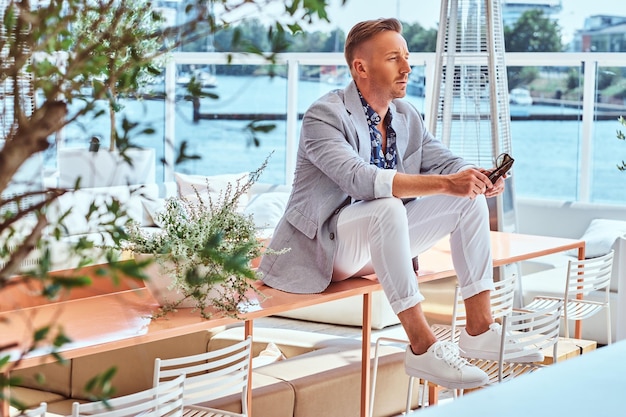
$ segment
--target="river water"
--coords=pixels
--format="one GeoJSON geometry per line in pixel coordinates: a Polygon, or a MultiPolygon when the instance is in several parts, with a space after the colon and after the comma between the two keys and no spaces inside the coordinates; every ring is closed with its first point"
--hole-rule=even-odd
{"type": "MultiPolygon", "coordinates": [[[[178,98],[176,104],[175,143],[188,142],[188,152],[200,155],[202,160],[191,161],[176,167],[177,171],[205,175],[242,172],[256,169],[272,153],[269,164],[259,181],[269,183],[285,184],[286,134],[286,123],[282,120],[264,122],[276,125],[270,133],[259,135],[260,147],[251,146],[251,137],[243,131],[249,120],[207,120],[193,121],[193,107],[191,102],[178,98]]],[[[512,179],[516,196],[577,201],[582,133],[582,123],[577,121],[551,120],[515,120],[511,122],[512,148],[516,163],[512,179]]],[[[218,99],[201,99],[201,113],[211,114],[264,113],[285,115],[287,106],[287,84],[284,78],[218,76],[218,86],[210,91],[218,95],[218,99]]],[[[626,159],[626,143],[617,139],[616,131],[623,128],[617,120],[595,121],[593,125],[592,168],[592,201],[626,204],[626,173],[618,170],[616,166],[626,159]]],[[[126,100],[123,112],[131,121],[138,121],[155,129],[155,135],[137,135],[132,138],[137,144],[156,148],[158,160],[164,155],[164,100],[126,100]]],[[[101,117],[95,120],[84,120],[68,128],[65,133],[66,146],[88,146],[88,139],[95,133],[107,137],[108,119],[101,117]]],[[[299,81],[297,109],[302,114],[315,99],[338,86],[319,82],[299,81]]],[[[522,107],[511,105],[511,114],[527,113],[573,114],[580,110],[537,105],[522,107]]],[[[424,98],[407,95],[407,99],[421,112],[424,108],[424,98]]],[[[157,182],[163,178],[163,169],[157,162],[157,182]]],[[[54,163],[51,152],[48,163],[54,163]]]]}

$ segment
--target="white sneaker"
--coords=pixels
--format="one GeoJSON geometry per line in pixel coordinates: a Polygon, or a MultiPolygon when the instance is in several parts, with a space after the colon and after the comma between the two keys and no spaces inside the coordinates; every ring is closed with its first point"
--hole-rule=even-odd
{"type": "Polygon", "coordinates": [[[456,344],[446,341],[437,341],[424,353],[420,355],[414,354],[408,345],[405,356],[405,370],[409,375],[427,380],[441,386],[454,389],[465,389],[474,388],[486,385],[489,380],[488,375],[483,371],[472,365],[466,360],[460,357],[459,352],[459,348],[456,344]]]}
{"type": "MultiPolygon", "coordinates": [[[[487,331],[477,336],[472,336],[468,334],[465,328],[462,329],[459,341],[459,346],[464,357],[497,361],[499,356],[502,332],[502,326],[498,323],[492,323],[487,331]]],[[[530,352],[529,353],[515,358],[513,362],[541,362],[545,359],[542,352],[530,352]]],[[[507,348],[507,352],[522,352],[529,349],[527,346],[519,347],[509,344],[509,348],[507,348]]]]}

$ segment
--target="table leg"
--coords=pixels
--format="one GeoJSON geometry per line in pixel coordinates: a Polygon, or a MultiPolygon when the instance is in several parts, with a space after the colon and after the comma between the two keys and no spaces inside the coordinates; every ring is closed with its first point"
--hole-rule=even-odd
{"type": "MultiPolygon", "coordinates": [[[[428,389],[428,404],[429,406],[438,404],[438,397],[439,391],[441,387],[438,386],[432,383],[427,383],[428,389]]],[[[426,389],[426,386],[423,388],[426,389]]]]}
{"type": "Polygon", "coordinates": [[[369,417],[370,413],[369,407],[370,403],[370,366],[371,347],[370,343],[371,335],[371,317],[372,297],[372,293],[365,293],[363,296],[363,309],[362,332],[362,359],[361,382],[361,417],[369,417]]]}
{"type": "MultiPolygon", "coordinates": [[[[250,362],[248,372],[248,381],[246,397],[247,404],[248,416],[252,417],[253,413],[252,412],[252,362],[253,354],[250,357],[250,362]]],[[[244,329],[245,333],[244,337],[249,337],[249,336],[253,338],[253,320],[245,320],[244,325],[244,329]]]]}
{"type": "MultiPolygon", "coordinates": [[[[575,326],[574,337],[576,339],[582,339],[582,320],[578,320],[575,322],[575,326]]],[[[585,258],[585,247],[584,245],[578,248],[578,259],[580,260],[584,260],[585,258]]],[[[580,295],[577,297],[582,298],[580,295]]]]}

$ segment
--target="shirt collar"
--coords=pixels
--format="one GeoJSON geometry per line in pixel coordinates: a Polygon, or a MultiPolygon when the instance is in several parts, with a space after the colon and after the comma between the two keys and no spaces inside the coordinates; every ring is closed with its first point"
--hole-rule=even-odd
{"type": "MultiPolygon", "coordinates": [[[[360,91],[357,86],[357,91],[363,108],[369,125],[377,126],[381,121],[381,117],[369,104],[362,95],[360,91]]],[[[393,119],[391,109],[390,107],[385,118],[385,125],[389,125],[393,119]]]]}
{"type": "Polygon", "coordinates": [[[358,93],[369,125],[377,126],[380,123],[381,119],[380,115],[375,111],[373,109],[365,99],[357,88],[358,93]]]}

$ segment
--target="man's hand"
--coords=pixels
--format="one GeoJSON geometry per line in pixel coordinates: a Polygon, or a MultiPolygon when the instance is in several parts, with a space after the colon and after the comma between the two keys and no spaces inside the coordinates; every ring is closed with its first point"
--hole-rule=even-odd
{"type": "MultiPolygon", "coordinates": [[[[504,174],[493,184],[486,190],[485,195],[488,198],[496,196],[500,194],[504,191],[505,187],[505,181],[504,181],[508,174],[504,174]]],[[[492,172],[481,168],[480,171],[487,176],[492,172]]]]}
{"type": "Polygon", "coordinates": [[[410,198],[430,195],[445,194],[460,197],[476,198],[477,195],[483,194],[487,197],[492,197],[501,193],[504,189],[504,176],[492,184],[488,177],[490,171],[482,168],[467,169],[453,174],[432,174],[428,175],[416,174],[408,174],[397,172],[394,177],[392,191],[394,196],[400,198],[410,198]]]}
{"type": "Polygon", "coordinates": [[[481,194],[485,194],[486,197],[492,197],[502,193],[504,189],[504,177],[497,180],[495,184],[492,184],[488,177],[490,171],[482,168],[478,169],[470,169],[461,171],[455,174],[450,175],[452,182],[450,193],[455,196],[466,197],[472,199],[481,194]]]}
{"type": "Polygon", "coordinates": [[[477,195],[484,194],[491,184],[486,174],[477,169],[468,169],[449,175],[450,180],[450,194],[460,197],[467,197],[471,199],[475,198],[477,195]]]}

